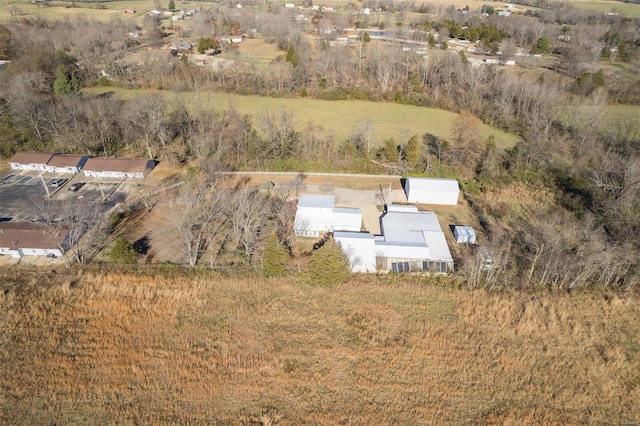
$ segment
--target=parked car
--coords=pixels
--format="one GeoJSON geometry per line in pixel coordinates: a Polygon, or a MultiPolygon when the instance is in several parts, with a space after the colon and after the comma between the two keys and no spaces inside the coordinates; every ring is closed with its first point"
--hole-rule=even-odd
{"type": "Polygon", "coordinates": [[[76,192],[86,184],[84,183],[75,183],[71,185],[68,190],[72,192],[76,192]]]}
{"type": "Polygon", "coordinates": [[[58,178],[51,181],[50,186],[55,188],[60,187],[66,182],[69,180],[67,179],[58,178]]]}

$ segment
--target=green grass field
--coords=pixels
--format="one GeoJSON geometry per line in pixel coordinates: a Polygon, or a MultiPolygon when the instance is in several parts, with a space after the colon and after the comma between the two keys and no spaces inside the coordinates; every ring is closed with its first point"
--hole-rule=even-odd
{"type": "MultiPolygon", "coordinates": [[[[459,114],[439,109],[403,105],[391,103],[360,101],[327,101],[304,98],[274,98],[254,96],[245,96],[214,92],[194,93],[186,92],[180,94],[192,109],[201,108],[225,109],[231,104],[244,114],[254,116],[261,111],[283,108],[293,113],[297,128],[301,131],[309,123],[334,133],[338,140],[348,138],[354,126],[369,119],[373,120],[375,140],[379,142],[392,138],[398,142],[404,142],[414,135],[430,133],[443,138],[450,138],[451,126],[459,114]]],[[[89,95],[112,91],[120,98],[126,100],[145,93],[160,93],[170,99],[175,95],[170,92],[147,90],[132,90],[100,87],[96,88],[83,89],[83,93],[89,95]]],[[[482,125],[482,133],[485,138],[493,134],[498,147],[505,148],[513,146],[518,140],[518,136],[510,134],[488,125],[482,125]]]]}
{"type": "Polygon", "coordinates": [[[608,105],[606,108],[607,115],[611,117],[633,118],[637,119],[640,115],[640,105],[608,105]]]}
{"type": "MultiPolygon", "coordinates": [[[[31,18],[37,16],[47,19],[57,20],[58,19],[71,18],[83,15],[101,21],[108,21],[117,17],[123,20],[127,20],[131,19],[140,21],[146,12],[155,8],[153,0],[130,0],[94,3],[72,2],[57,1],[55,2],[47,2],[46,5],[32,3],[28,0],[18,0],[16,1],[4,1],[0,2],[0,21],[6,21],[18,18],[31,18]],[[125,9],[134,9],[138,12],[134,15],[124,14],[125,9]],[[20,9],[21,14],[13,16],[11,11],[16,8],[20,9]]],[[[179,3],[179,7],[183,7],[188,8],[189,2],[179,3]]]]}
{"type": "Polygon", "coordinates": [[[577,8],[587,10],[598,11],[603,13],[617,13],[625,16],[636,17],[640,16],[640,5],[636,4],[625,3],[617,1],[573,1],[572,4],[577,8]]]}

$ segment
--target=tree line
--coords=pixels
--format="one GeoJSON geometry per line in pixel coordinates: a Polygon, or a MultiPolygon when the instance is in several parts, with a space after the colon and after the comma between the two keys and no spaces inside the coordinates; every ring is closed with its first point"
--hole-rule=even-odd
{"type": "MultiPolygon", "coordinates": [[[[629,289],[637,282],[640,247],[640,124],[638,117],[616,117],[606,114],[606,105],[614,100],[637,100],[638,82],[612,76],[591,67],[602,56],[609,62],[619,60],[601,53],[620,54],[621,43],[635,45],[631,19],[570,21],[562,17],[563,9],[554,8],[548,17],[522,16],[512,20],[489,20],[496,30],[509,36],[499,42],[505,56],[516,46],[534,46],[543,37],[556,40],[552,31],[571,36],[572,43],[553,42],[550,49],[560,54],[555,73],[541,73],[537,79],[496,67],[471,67],[459,55],[432,47],[428,60],[391,44],[373,43],[363,37],[355,49],[334,49],[321,42],[319,56],[304,35],[308,28],[293,22],[285,11],[258,25],[262,35],[288,53],[265,69],[237,63],[224,70],[212,72],[175,58],[132,66],[118,61],[132,42],[123,35],[130,24],[114,22],[103,24],[80,20],[64,27],[35,19],[3,27],[0,46],[12,61],[0,78],[0,154],[7,157],[17,150],[33,149],[106,155],[124,154],[146,156],[182,164],[196,158],[204,169],[262,169],[413,173],[457,177],[489,236],[495,268],[485,269],[480,259],[460,258],[465,282],[472,286],[492,286],[507,282],[525,286],[549,285],[562,288],[602,284],[629,289]],[[405,141],[377,141],[370,122],[357,123],[348,139],[338,142],[331,133],[310,125],[298,131],[293,113],[284,110],[264,111],[252,118],[241,114],[231,106],[224,110],[189,109],[178,94],[171,99],[147,94],[126,102],[105,96],[87,97],[77,94],[79,84],[108,84],[176,90],[218,90],[278,96],[304,95],[327,99],[362,98],[442,107],[463,112],[446,140],[429,134],[411,136],[405,141]],[[492,194],[525,186],[531,194],[550,194],[546,204],[530,210],[492,199],[492,194]],[[479,119],[521,135],[522,139],[515,147],[501,152],[490,139],[478,138],[479,119]],[[97,70],[104,68],[110,76],[99,82],[97,70]]],[[[174,225],[183,235],[181,246],[187,263],[196,265],[220,228],[228,230],[225,245],[241,252],[250,264],[257,260],[272,232],[278,233],[277,242],[287,248],[288,238],[276,226],[286,203],[245,188],[232,195],[216,186],[216,181],[199,175],[185,185],[174,201],[184,213],[174,225]],[[219,197],[215,209],[225,206],[227,214],[198,208],[211,196],[219,197]],[[258,217],[269,218],[268,223],[254,220],[258,217]]],[[[258,26],[255,12],[243,9],[236,17],[222,10],[199,14],[194,31],[225,31],[229,25],[258,26]]],[[[450,22],[440,28],[448,33],[469,19],[454,10],[440,10],[436,22],[450,22]]],[[[340,16],[319,24],[328,27],[348,18],[340,16]]],[[[627,60],[636,61],[634,46],[627,60]]],[[[416,22],[424,28],[428,21],[416,22]]]]}

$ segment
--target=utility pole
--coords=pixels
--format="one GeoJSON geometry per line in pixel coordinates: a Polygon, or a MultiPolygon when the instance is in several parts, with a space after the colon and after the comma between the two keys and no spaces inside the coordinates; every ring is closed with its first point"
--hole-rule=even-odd
{"type": "Polygon", "coordinates": [[[97,172],[96,171],[95,178],[98,184],[99,189],[101,193],[103,203],[106,199],[103,189],[101,185],[101,182],[98,176],[97,172]]]}
{"type": "Polygon", "coordinates": [[[50,198],[50,194],[49,189],[42,175],[42,173],[41,169],[38,168],[38,173],[43,185],[47,195],[47,198],[50,198]]]}

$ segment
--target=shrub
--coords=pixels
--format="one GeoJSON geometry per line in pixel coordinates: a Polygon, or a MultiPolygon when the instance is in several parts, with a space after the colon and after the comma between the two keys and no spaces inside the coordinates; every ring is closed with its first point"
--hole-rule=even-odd
{"type": "Polygon", "coordinates": [[[284,271],[289,258],[289,254],[286,248],[279,242],[275,233],[272,233],[267,240],[263,260],[263,270],[266,275],[271,276],[281,275],[284,271]]]}
{"type": "Polygon", "coordinates": [[[307,284],[328,287],[332,287],[346,282],[350,277],[350,267],[348,259],[336,242],[330,237],[322,246],[312,253],[305,280],[307,284]]]}

